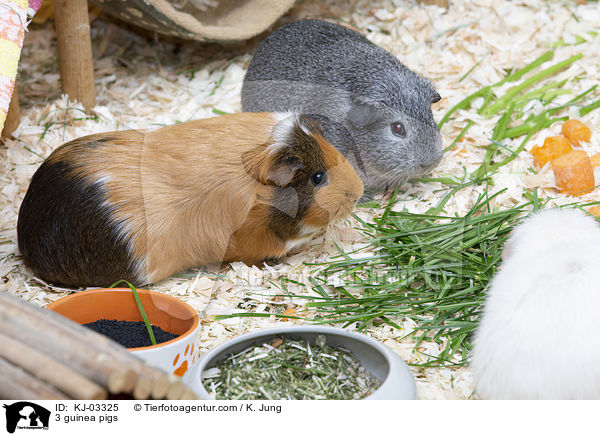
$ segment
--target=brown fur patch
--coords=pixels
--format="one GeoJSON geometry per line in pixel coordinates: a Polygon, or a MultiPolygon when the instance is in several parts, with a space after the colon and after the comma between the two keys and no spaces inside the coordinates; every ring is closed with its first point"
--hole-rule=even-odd
{"type": "Polygon", "coordinates": [[[151,280],[170,275],[175,271],[194,266],[218,263],[228,260],[227,250],[233,235],[244,224],[255,202],[260,183],[248,174],[243,164],[242,156],[260,144],[267,144],[274,120],[272,114],[237,114],[186,123],[161,129],[146,136],[142,161],[142,175],[141,182],[145,207],[148,268],[151,280]]]}

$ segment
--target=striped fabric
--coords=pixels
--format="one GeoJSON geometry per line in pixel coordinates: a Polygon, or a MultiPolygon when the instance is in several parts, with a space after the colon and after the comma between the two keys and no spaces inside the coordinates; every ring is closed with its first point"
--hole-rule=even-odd
{"type": "Polygon", "coordinates": [[[18,63],[26,29],[27,21],[28,0],[0,0],[0,131],[2,130],[15,84],[18,63]]]}

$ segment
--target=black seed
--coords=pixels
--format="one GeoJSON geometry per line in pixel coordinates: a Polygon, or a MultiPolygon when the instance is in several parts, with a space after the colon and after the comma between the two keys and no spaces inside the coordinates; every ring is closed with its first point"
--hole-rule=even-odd
{"type": "MultiPolygon", "coordinates": [[[[133,348],[153,345],[152,344],[144,321],[123,321],[115,320],[101,319],[90,323],[82,324],[86,327],[109,338],[127,348],[133,348]]],[[[151,325],[157,344],[171,340],[179,336],[164,330],[157,326],[151,325]]]]}

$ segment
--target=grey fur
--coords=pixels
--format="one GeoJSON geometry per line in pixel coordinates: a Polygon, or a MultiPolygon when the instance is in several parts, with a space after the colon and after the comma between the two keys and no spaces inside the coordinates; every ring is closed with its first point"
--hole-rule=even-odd
{"type": "Polygon", "coordinates": [[[247,111],[292,111],[322,115],[333,121],[323,126],[324,136],[338,148],[355,167],[365,185],[367,196],[401,186],[408,179],[423,174],[437,165],[442,157],[441,138],[431,111],[431,103],[440,99],[439,95],[428,81],[408,69],[393,56],[358,33],[345,27],[319,20],[302,20],[278,28],[260,44],[247,71],[242,90],[242,110],[247,111]],[[407,133],[405,138],[394,136],[390,123],[401,121],[407,133]],[[339,134],[344,128],[348,134],[339,134]]]}

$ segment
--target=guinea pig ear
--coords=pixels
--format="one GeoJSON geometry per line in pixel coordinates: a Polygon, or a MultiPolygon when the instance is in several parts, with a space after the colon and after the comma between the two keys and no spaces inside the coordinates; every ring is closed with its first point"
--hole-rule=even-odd
{"type": "Polygon", "coordinates": [[[266,144],[253,150],[246,152],[242,155],[242,160],[245,170],[252,178],[265,185],[275,185],[280,187],[284,187],[292,181],[297,171],[303,167],[302,163],[295,157],[284,152],[286,149],[275,152],[266,144]]]}
{"type": "Polygon", "coordinates": [[[375,122],[380,117],[380,112],[377,104],[360,97],[356,97],[352,99],[352,106],[347,115],[348,120],[357,128],[363,128],[375,122]]]}
{"type": "Polygon", "coordinates": [[[297,171],[303,168],[302,164],[298,159],[287,157],[274,160],[271,165],[267,174],[267,181],[279,187],[286,187],[293,179],[297,171]]]}

